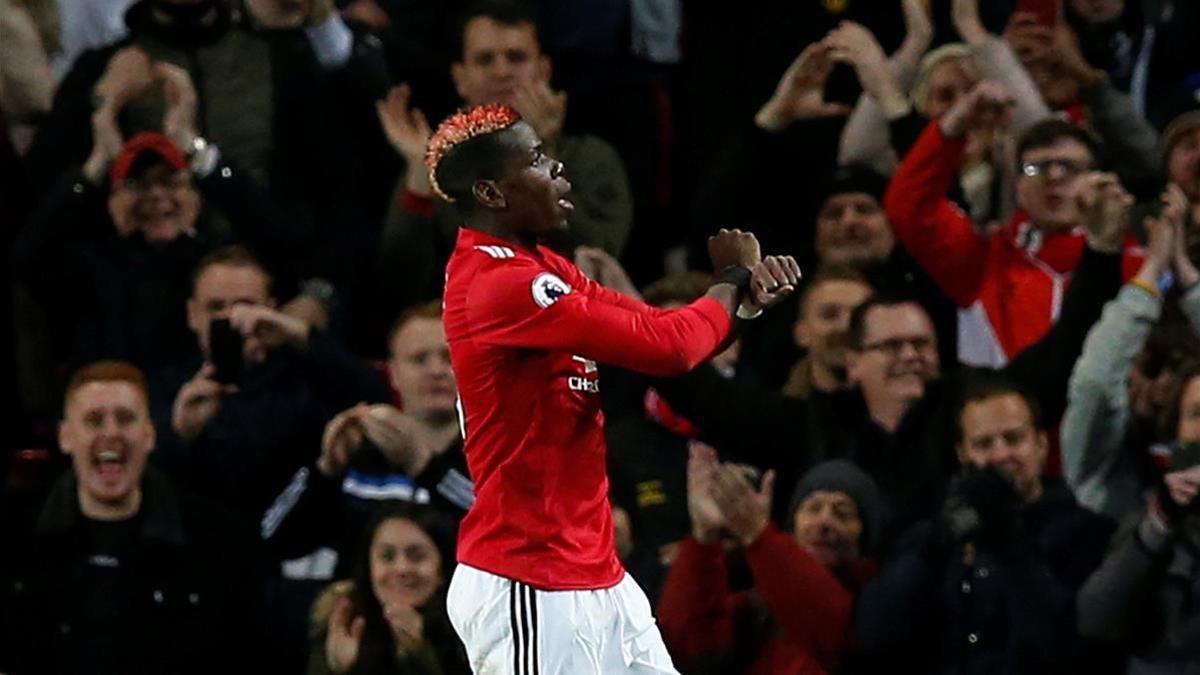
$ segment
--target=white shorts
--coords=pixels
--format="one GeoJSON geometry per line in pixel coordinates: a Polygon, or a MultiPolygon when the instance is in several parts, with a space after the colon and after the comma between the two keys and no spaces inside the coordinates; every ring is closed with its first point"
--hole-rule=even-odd
{"type": "Polygon", "coordinates": [[[447,593],[447,610],[451,623],[464,643],[474,675],[677,675],[659,632],[645,594],[627,573],[618,585],[604,590],[566,591],[537,590],[521,583],[461,564],[455,570],[447,593]]]}

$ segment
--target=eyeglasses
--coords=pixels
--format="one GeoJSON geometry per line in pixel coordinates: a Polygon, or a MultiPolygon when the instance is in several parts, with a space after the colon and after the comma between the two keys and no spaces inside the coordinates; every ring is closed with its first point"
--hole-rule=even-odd
{"type": "Polygon", "coordinates": [[[1067,179],[1075,177],[1093,169],[1092,164],[1088,162],[1064,159],[1049,159],[1036,162],[1022,162],[1021,169],[1023,175],[1030,178],[1047,178],[1054,177],[1067,179]],[[1051,171],[1057,168],[1057,172],[1051,171]]]}
{"type": "Polygon", "coordinates": [[[863,345],[862,351],[878,351],[889,357],[898,357],[903,351],[906,345],[911,346],[916,352],[925,352],[933,349],[935,345],[934,338],[926,336],[905,338],[891,338],[863,345]]]}

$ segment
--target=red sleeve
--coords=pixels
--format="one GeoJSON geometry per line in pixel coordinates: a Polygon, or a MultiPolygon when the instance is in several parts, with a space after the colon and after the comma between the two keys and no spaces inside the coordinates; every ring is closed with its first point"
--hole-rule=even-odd
{"type": "Polygon", "coordinates": [[[966,138],[947,139],[942,135],[938,120],[930,123],[904,158],[890,182],[884,201],[885,209],[896,238],[938,285],[943,292],[961,307],[968,307],[976,301],[986,269],[987,241],[974,231],[970,218],[946,197],[961,165],[966,143],[966,138]]]}
{"type": "Polygon", "coordinates": [[[518,258],[500,261],[481,272],[467,300],[467,314],[470,324],[476,328],[472,339],[508,347],[569,351],[592,360],[657,376],[678,375],[689,371],[710,357],[732,329],[732,322],[724,307],[715,299],[703,298],[685,307],[655,315],[633,310],[592,297],[532,260],[518,258]]]}
{"type": "Polygon", "coordinates": [[[746,549],[746,557],[753,575],[755,588],[765,601],[788,641],[795,643],[829,669],[833,667],[846,646],[854,597],[828,569],[800,547],[790,536],[770,523],[757,540],[746,549]]]}
{"type": "Polygon", "coordinates": [[[735,615],[739,602],[729,589],[724,552],[720,544],[703,545],[688,537],[681,542],[676,558],[668,573],[656,612],[665,643],[677,661],[686,663],[702,656],[726,653],[732,648],[735,634],[735,615]]]}

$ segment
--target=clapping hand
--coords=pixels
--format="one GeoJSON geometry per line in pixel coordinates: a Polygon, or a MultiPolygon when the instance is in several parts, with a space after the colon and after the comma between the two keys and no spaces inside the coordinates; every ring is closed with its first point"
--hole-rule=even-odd
{"type": "Polygon", "coordinates": [[[773,469],[763,474],[761,486],[757,489],[752,485],[749,477],[753,470],[737,464],[723,464],[714,472],[712,494],[723,515],[727,530],[745,547],[756,541],[766,527],[769,521],[775,475],[773,469]]]}
{"type": "Polygon", "coordinates": [[[755,122],[761,128],[768,131],[781,131],[796,121],[806,119],[849,115],[850,107],[843,104],[826,102],[824,88],[834,65],[833,46],[826,41],[809,44],[783,74],[773,95],[756,115],[755,122]]]}

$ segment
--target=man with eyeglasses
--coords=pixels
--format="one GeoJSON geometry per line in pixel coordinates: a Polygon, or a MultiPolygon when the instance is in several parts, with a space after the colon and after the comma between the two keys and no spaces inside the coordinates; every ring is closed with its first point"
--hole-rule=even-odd
{"type": "Polygon", "coordinates": [[[896,238],[959,307],[959,359],[966,364],[999,367],[1044,335],[1060,313],[1063,295],[1087,243],[1123,254],[1123,274],[1129,279],[1141,264],[1130,237],[1111,236],[1124,230],[1132,200],[1113,174],[1099,171],[1096,144],[1088,133],[1063,120],[1047,119],[1032,126],[1018,139],[1015,155],[1015,212],[1007,224],[998,228],[976,222],[950,202],[946,195],[965,157],[968,131],[1001,129],[1011,121],[1014,96],[1002,84],[984,81],[959,100],[944,116],[930,124],[898,168],[884,201],[896,238]]]}
{"type": "Polygon", "coordinates": [[[28,331],[25,339],[47,352],[48,361],[81,364],[104,358],[119,358],[151,370],[182,358],[196,349],[182,309],[191,287],[190,271],[210,249],[233,240],[269,254],[272,271],[287,282],[306,238],[277,221],[264,190],[246,171],[228,161],[214,143],[207,143],[197,132],[196,94],[190,76],[181,68],[160,62],[154,69],[171,101],[163,116],[163,132],[143,132],[125,139],[116,123],[122,108],[98,111],[92,117],[93,148],[81,166],[62,172],[53,191],[14,238],[13,273],[24,292],[46,310],[53,335],[40,337],[28,331]]]}

